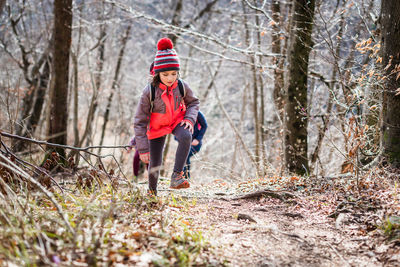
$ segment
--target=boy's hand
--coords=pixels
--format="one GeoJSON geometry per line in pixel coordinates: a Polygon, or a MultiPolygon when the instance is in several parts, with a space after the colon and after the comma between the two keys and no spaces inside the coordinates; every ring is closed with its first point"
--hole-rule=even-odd
{"type": "Polygon", "coordinates": [[[192,143],[191,144],[192,146],[196,146],[200,143],[199,142],[197,139],[193,139],[192,143]]]}
{"type": "Polygon", "coordinates": [[[150,154],[148,153],[144,153],[146,154],[140,154],[140,160],[146,164],[150,163],[149,162],[150,156],[149,156],[150,154]]]}
{"type": "Polygon", "coordinates": [[[183,120],[180,124],[181,126],[185,125],[185,126],[184,128],[189,130],[191,134],[192,133],[193,135],[193,127],[190,122],[189,122],[185,120],[183,120]]]}

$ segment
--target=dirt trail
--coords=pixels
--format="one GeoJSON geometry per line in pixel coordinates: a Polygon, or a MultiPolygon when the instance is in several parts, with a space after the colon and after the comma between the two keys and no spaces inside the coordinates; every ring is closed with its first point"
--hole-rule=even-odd
{"type": "MultiPolygon", "coordinates": [[[[212,243],[213,253],[217,258],[216,263],[225,258],[227,266],[400,266],[400,253],[399,246],[395,244],[387,244],[373,236],[374,231],[367,233],[364,229],[365,225],[355,221],[349,216],[342,214],[335,218],[328,217],[335,205],[326,200],[324,196],[308,198],[298,197],[292,201],[285,201],[273,198],[265,197],[247,200],[231,200],[231,194],[214,192],[203,186],[194,184],[190,190],[173,191],[174,193],[183,197],[198,198],[197,203],[187,211],[183,211],[186,218],[193,222],[193,227],[204,232],[205,237],[212,243]]],[[[161,191],[161,194],[167,194],[169,190],[161,191]]]]}

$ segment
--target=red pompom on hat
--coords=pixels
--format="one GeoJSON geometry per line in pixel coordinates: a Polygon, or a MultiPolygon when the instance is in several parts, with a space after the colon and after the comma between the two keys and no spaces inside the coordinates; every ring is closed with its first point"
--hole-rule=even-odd
{"type": "Polygon", "coordinates": [[[172,41],[168,38],[163,38],[159,40],[157,44],[157,49],[160,50],[173,49],[173,45],[172,41]]]}
{"type": "Polygon", "coordinates": [[[153,69],[154,73],[156,73],[173,70],[179,71],[180,69],[179,59],[177,54],[175,50],[173,49],[173,45],[172,41],[168,38],[161,38],[157,43],[157,50],[158,48],[154,61],[154,65],[153,69]]]}

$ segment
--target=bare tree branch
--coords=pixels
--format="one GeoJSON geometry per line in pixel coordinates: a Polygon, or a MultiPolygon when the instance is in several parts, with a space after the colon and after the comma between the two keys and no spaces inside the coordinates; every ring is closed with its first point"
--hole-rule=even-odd
{"type": "Polygon", "coordinates": [[[242,49],[231,45],[211,36],[192,30],[185,28],[173,25],[170,24],[133,9],[133,8],[118,2],[110,0],[106,0],[106,2],[114,5],[118,7],[129,14],[133,15],[137,18],[142,18],[155,24],[155,25],[159,25],[165,28],[178,33],[190,35],[199,38],[209,41],[218,45],[224,48],[237,52],[248,55],[253,55],[271,57],[281,56],[280,54],[264,53],[258,51],[254,51],[246,49],[242,49]]]}
{"type": "MultiPolygon", "coordinates": [[[[100,156],[96,154],[89,151],[89,150],[93,149],[104,148],[122,148],[126,149],[131,146],[129,145],[109,146],[92,146],[82,147],[80,148],[67,145],[63,145],[51,143],[44,141],[35,140],[30,138],[24,137],[19,136],[8,133],[6,133],[2,131],[0,131],[0,135],[3,136],[7,137],[21,140],[33,143],[38,144],[49,146],[57,148],[69,149],[71,150],[82,151],[95,156],[100,156]]],[[[101,156],[99,157],[103,157],[105,156],[101,156]]]]}
{"type": "Polygon", "coordinates": [[[257,163],[255,158],[254,157],[253,153],[249,150],[242,137],[239,131],[235,125],[227,112],[224,107],[220,99],[218,94],[218,90],[213,86],[216,96],[218,103],[220,107],[228,121],[235,133],[239,139],[248,156],[251,160],[254,166],[257,168],[257,163]]]}
{"type": "Polygon", "coordinates": [[[13,156],[16,160],[29,166],[33,168],[51,179],[54,184],[64,193],[64,191],[59,184],[55,181],[53,177],[49,175],[46,171],[42,170],[41,168],[34,165],[26,161],[19,158],[19,157],[9,150],[9,149],[4,143],[1,139],[1,136],[0,138],[0,143],[4,148],[9,155],[13,156]]]}
{"type": "Polygon", "coordinates": [[[264,0],[261,8],[257,7],[253,5],[247,0],[243,0],[250,8],[257,11],[262,13],[268,20],[269,18],[269,22],[272,22],[276,24],[279,24],[279,21],[275,21],[273,17],[272,17],[263,9],[266,3],[266,1],[264,0]]]}
{"type": "Polygon", "coordinates": [[[214,5],[219,1],[217,0],[213,0],[213,1],[207,4],[193,19],[188,23],[184,26],[182,27],[186,28],[190,27],[191,24],[196,21],[200,18],[206,13],[210,11],[214,5]]]}
{"type": "Polygon", "coordinates": [[[26,179],[31,183],[38,187],[40,191],[42,191],[46,196],[53,204],[56,208],[58,213],[63,220],[69,231],[73,234],[75,234],[75,231],[70,224],[66,215],[62,210],[62,208],[58,203],[53,194],[45,188],[37,181],[34,179],[27,173],[14,163],[8,158],[1,154],[0,155],[0,159],[1,157],[2,161],[0,161],[0,165],[21,176],[26,179]]]}

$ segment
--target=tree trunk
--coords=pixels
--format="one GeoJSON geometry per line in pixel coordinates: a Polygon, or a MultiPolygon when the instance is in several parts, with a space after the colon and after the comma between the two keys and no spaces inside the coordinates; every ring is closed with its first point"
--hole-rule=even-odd
{"type": "MultiPolygon", "coordinates": [[[[275,65],[274,76],[274,90],[273,90],[275,105],[278,111],[278,113],[282,118],[283,106],[284,108],[283,101],[283,92],[282,94],[284,80],[283,77],[283,66],[284,60],[282,56],[276,56],[271,59],[273,60],[272,64],[275,65]]],[[[272,13],[272,17],[275,22],[272,26],[273,31],[272,36],[272,53],[277,54],[282,54],[281,47],[281,30],[282,24],[281,26],[280,11],[280,4],[278,0],[273,0],[271,6],[272,13]]]]}
{"type": "Polygon", "coordinates": [[[388,163],[389,163],[396,167],[400,167],[400,97],[399,93],[400,83],[399,77],[400,65],[400,49],[399,45],[400,41],[400,1],[396,0],[382,0],[381,5],[381,18],[382,30],[381,34],[382,54],[382,65],[384,74],[386,77],[383,96],[383,150],[384,156],[388,163]]]}
{"type": "Polygon", "coordinates": [[[272,14],[275,23],[280,23],[272,26],[273,30],[272,39],[272,48],[275,53],[279,53],[282,57],[273,59],[277,68],[274,72],[274,89],[273,93],[275,106],[277,111],[277,119],[280,124],[277,129],[278,131],[277,136],[281,139],[280,145],[279,156],[282,160],[279,166],[280,171],[279,172],[282,176],[285,169],[284,159],[285,157],[285,143],[286,121],[286,117],[284,114],[286,90],[285,81],[285,62],[287,62],[286,57],[282,56],[287,54],[289,39],[287,35],[280,33],[283,32],[290,33],[292,27],[293,15],[294,10],[292,1],[282,4],[278,1],[274,1],[271,6],[272,14]],[[286,24],[284,24],[284,15],[288,18],[286,24]]]}
{"type": "MultiPolygon", "coordinates": [[[[21,29],[25,29],[23,17],[25,12],[21,8],[19,16],[16,20],[9,13],[10,24],[14,36],[18,41],[20,52],[19,66],[23,72],[25,80],[29,87],[29,90],[23,98],[21,108],[21,113],[19,113],[19,120],[16,126],[16,133],[17,135],[26,137],[30,135],[33,135],[41,115],[45,92],[46,91],[50,74],[49,71],[49,56],[52,41],[49,41],[47,48],[39,56],[31,57],[32,53],[37,50],[32,47],[30,43],[28,48],[25,43],[21,41],[21,36],[27,34],[27,32],[21,29]]],[[[13,140],[14,151],[22,151],[25,147],[25,143],[21,140],[13,140]]]]}
{"type": "MultiPolygon", "coordinates": [[[[114,94],[115,90],[118,88],[118,81],[119,77],[120,69],[122,62],[127,41],[128,41],[131,29],[131,25],[129,25],[126,30],[125,34],[122,40],[121,46],[121,50],[120,50],[116,67],[113,81],[110,94],[108,98],[107,103],[106,109],[104,115],[104,120],[101,133],[100,144],[98,145],[102,146],[104,139],[107,124],[108,124],[109,119],[109,115],[114,94]]],[[[99,153],[101,152],[101,148],[99,148],[99,153]]]]}
{"type": "MultiPolygon", "coordinates": [[[[42,112],[43,105],[48,84],[50,75],[49,64],[47,60],[41,74],[38,73],[39,78],[34,80],[35,86],[32,88],[30,93],[24,97],[23,104],[23,111],[21,117],[21,121],[16,130],[17,130],[16,134],[25,137],[29,135],[33,135],[38,125],[42,112]]],[[[25,142],[20,140],[16,140],[14,144],[14,151],[22,151],[25,147],[25,142]]]]}
{"type": "MultiPolygon", "coordinates": [[[[233,175],[235,168],[237,165],[236,157],[237,154],[237,150],[241,148],[239,148],[240,144],[239,137],[236,135],[234,147],[234,151],[232,159],[231,168],[231,175],[233,175]]],[[[244,88],[242,95],[242,104],[241,106],[242,108],[239,123],[238,125],[243,125],[243,122],[245,114],[247,102],[247,92],[244,88]]],[[[248,86],[244,87],[247,88],[247,87],[248,86]]],[[[242,131],[242,129],[239,130],[242,131]]]]}
{"type": "MultiPolygon", "coordinates": [[[[253,82],[252,81],[253,89],[253,101],[252,105],[254,124],[254,143],[255,147],[254,150],[257,169],[256,170],[258,177],[260,173],[260,124],[258,110],[259,110],[258,101],[258,87],[257,74],[257,70],[255,66],[256,60],[255,56],[250,55],[250,60],[252,64],[251,66],[251,70],[253,82]]],[[[251,43],[250,36],[250,31],[248,23],[247,16],[244,16],[245,36],[246,46],[250,47],[251,43]]],[[[244,3],[242,3],[243,13],[246,14],[246,9],[244,3]]]]}
{"type": "MultiPolygon", "coordinates": [[[[49,142],[60,144],[67,144],[68,103],[69,61],[70,48],[71,44],[72,22],[72,0],[54,0],[54,45],[52,77],[53,81],[52,85],[54,86],[52,96],[49,102],[50,106],[50,115],[48,135],[50,137],[49,142]]],[[[65,149],[56,149],[61,156],[65,156],[65,149]]]]}
{"type": "MultiPolygon", "coordinates": [[[[181,19],[180,21],[182,9],[182,0],[177,0],[177,1],[173,16],[172,17],[171,25],[178,26],[181,24],[181,19]]],[[[175,34],[168,34],[168,38],[170,38],[174,45],[176,43],[177,37],[175,34]]]]}
{"type": "MultiPolygon", "coordinates": [[[[74,98],[73,105],[73,122],[74,142],[74,146],[77,147],[79,146],[79,133],[78,120],[79,114],[78,116],[79,97],[78,88],[79,84],[78,77],[79,73],[78,68],[79,46],[79,40],[78,42],[78,48],[76,52],[71,56],[73,64],[73,100],[74,98]]],[[[79,39],[80,39],[80,33],[79,35],[79,39]]]]}
{"type": "Polygon", "coordinates": [[[335,60],[329,85],[329,94],[327,106],[326,115],[321,117],[322,121],[322,127],[319,128],[317,144],[314,150],[311,154],[311,168],[314,168],[314,165],[319,155],[326,132],[327,132],[330,121],[332,108],[333,104],[333,95],[331,95],[335,93],[335,87],[336,83],[335,80],[340,67],[339,63],[342,41],[343,34],[345,25],[345,21],[344,14],[346,13],[341,13],[340,19],[339,30],[336,38],[337,40],[337,44],[333,56],[335,60]]]}
{"type": "MultiPolygon", "coordinates": [[[[255,72],[258,78],[259,89],[260,99],[260,105],[259,124],[258,131],[259,129],[260,143],[260,155],[261,153],[260,162],[260,173],[261,177],[263,177],[265,172],[265,169],[267,164],[266,160],[265,145],[264,143],[266,138],[265,121],[265,111],[264,88],[264,83],[261,72],[255,68],[255,72]]],[[[261,33],[258,29],[256,36],[257,36],[257,51],[261,51],[261,33]]],[[[259,17],[255,15],[255,21],[257,28],[260,27],[259,17]]],[[[259,65],[263,65],[262,56],[258,56],[259,61],[259,65]]]]}
{"type": "MultiPolygon", "coordinates": [[[[73,104],[72,108],[73,116],[73,123],[74,143],[74,147],[78,147],[80,139],[79,138],[79,128],[78,124],[79,118],[78,119],[79,95],[79,73],[78,64],[80,52],[82,35],[82,16],[84,5],[84,0],[82,0],[81,4],[78,10],[78,17],[79,15],[78,26],[79,30],[78,31],[77,43],[75,52],[71,52],[71,56],[73,69],[73,83],[72,87],[73,93],[73,104]]],[[[76,153],[76,151],[71,151],[68,157],[75,156],[75,162],[78,166],[80,158],[79,153],[76,153]]]]}
{"type": "Polygon", "coordinates": [[[49,64],[51,64],[47,61],[46,61],[38,82],[38,87],[36,90],[36,94],[32,112],[30,120],[28,122],[27,127],[27,131],[33,134],[35,131],[40,119],[41,115],[46,92],[50,77],[50,68],[49,64]]]}
{"type": "Polygon", "coordinates": [[[288,170],[301,175],[308,172],[308,148],[307,135],[308,119],[307,96],[307,83],[308,61],[312,45],[312,41],[311,37],[315,4],[315,0],[294,0],[293,24],[290,33],[290,46],[288,50],[288,56],[287,93],[287,99],[285,104],[286,120],[285,145],[285,164],[288,170]]]}
{"type": "Polygon", "coordinates": [[[0,0],[0,15],[1,15],[6,2],[6,0],[0,0]]]}
{"type": "MultiPolygon", "coordinates": [[[[92,99],[88,113],[87,121],[84,134],[82,138],[81,145],[86,137],[86,145],[89,146],[92,142],[93,135],[92,130],[94,117],[97,109],[98,103],[98,96],[101,89],[101,85],[103,73],[103,68],[105,59],[104,58],[105,51],[106,29],[106,24],[101,22],[100,26],[99,41],[98,58],[98,62],[96,62],[97,68],[96,72],[94,76],[94,87],[92,99]]],[[[99,17],[99,20],[103,20],[102,13],[99,17]]],[[[100,13],[104,11],[100,10],[100,13]]],[[[104,3],[103,6],[104,9],[104,3]]]]}

